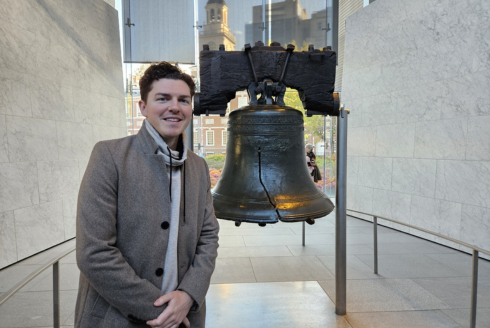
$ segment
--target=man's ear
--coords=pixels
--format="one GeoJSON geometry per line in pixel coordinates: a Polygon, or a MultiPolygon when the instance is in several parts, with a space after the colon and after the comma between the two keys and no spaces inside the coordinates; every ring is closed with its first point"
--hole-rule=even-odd
{"type": "Polygon", "coordinates": [[[147,117],[146,109],[146,105],[144,101],[140,99],[138,103],[141,114],[145,117],[147,117]]]}

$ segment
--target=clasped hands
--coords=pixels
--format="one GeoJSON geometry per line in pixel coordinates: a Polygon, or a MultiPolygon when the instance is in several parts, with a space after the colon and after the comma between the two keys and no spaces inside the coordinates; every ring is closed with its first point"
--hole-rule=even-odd
{"type": "Polygon", "coordinates": [[[194,301],[187,292],[178,290],[177,290],[159,297],[154,303],[155,306],[161,306],[167,303],[167,306],[161,314],[154,320],[147,321],[147,325],[148,325],[154,328],[178,328],[182,322],[186,328],[190,328],[190,322],[186,317],[194,301]]]}

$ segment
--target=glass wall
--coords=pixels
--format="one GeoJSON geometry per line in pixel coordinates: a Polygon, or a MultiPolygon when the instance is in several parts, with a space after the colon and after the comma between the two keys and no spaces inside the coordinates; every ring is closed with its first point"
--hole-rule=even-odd
{"type": "MultiPolygon", "coordinates": [[[[184,17],[173,28],[178,29],[192,29],[195,36],[193,53],[198,54],[206,43],[213,50],[217,50],[222,43],[226,50],[242,51],[247,43],[254,45],[258,40],[268,44],[275,41],[286,47],[288,43],[295,45],[297,51],[307,50],[311,43],[316,49],[332,45],[332,0],[252,0],[248,1],[234,0],[194,0],[194,21],[184,17]]],[[[318,187],[334,198],[335,193],[335,141],[334,120],[330,117],[315,116],[310,118],[305,117],[305,144],[312,144],[317,157],[317,162],[323,179],[317,182],[318,187]]],[[[221,117],[217,115],[194,117],[191,137],[193,138],[194,152],[205,158],[213,172],[211,176],[213,184],[217,182],[226,156],[227,117],[221,117]]],[[[128,129],[128,135],[137,133],[144,119],[139,112],[138,103],[140,99],[138,80],[149,63],[134,62],[126,57],[127,62],[124,66],[128,129]]],[[[131,38],[141,38],[144,34],[135,32],[138,28],[137,23],[130,17],[122,17],[122,28],[133,31],[125,36],[125,43],[132,42],[131,38]]],[[[198,63],[189,63],[189,56],[183,56],[181,60],[173,58],[173,62],[180,62],[179,66],[193,76],[199,85],[199,70],[198,63]]],[[[228,105],[227,113],[248,104],[248,96],[246,91],[240,91],[228,105]]],[[[285,99],[287,105],[298,109],[304,112],[296,90],[288,90],[285,99]]],[[[172,47],[190,50],[188,41],[175,39],[172,47]]],[[[172,26],[167,26],[170,30],[165,33],[171,33],[172,26]]],[[[167,58],[160,58],[157,60],[170,60],[167,58]]],[[[172,57],[179,51],[174,51],[172,57]]],[[[139,57],[144,56],[139,51],[139,57]]]]}

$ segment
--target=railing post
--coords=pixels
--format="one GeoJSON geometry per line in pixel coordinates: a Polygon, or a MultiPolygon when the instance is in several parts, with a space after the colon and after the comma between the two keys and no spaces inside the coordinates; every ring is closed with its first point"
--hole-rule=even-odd
{"type": "Polygon", "coordinates": [[[302,246],[305,246],[305,221],[302,221],[302,246]]]}
{"type": "Polygon", "coordinates": [[[58,261],[53,264],[53,269],[52,267],[53,273],[53,327],[56,328],[60,328],[61,324],[60,315],[60,291],[59,268],[59,261],[58,261]]]}
{"type": "Polygon", "coordinates": [[[373,223],[374,247],[374,274],[378,274],[378,249],[377,230],[377,218],[375,215],[373,218],[373,223]]]}
{"type": "Polygon", "coordinates": [[[335,305],[335,312],[339,315],[346,315],[346,216],[347,162],[347,134],[348,110],[344,110],[343,105],[337,118],[337,158],[336,195],[335,200],[336,206],[335,210],[336,218],[336,232],[335,237],[336,241],[335,260],[336,298],[335,305]]]}
{"type": "Polygon", "coordinates": [[[478,274],[478,267],[479,253],[477,250],[473,250],[472,265],[472,272],[471,295],[471,303],[470,324],[470,328],[476,328],[477,301],[478,274]]]}

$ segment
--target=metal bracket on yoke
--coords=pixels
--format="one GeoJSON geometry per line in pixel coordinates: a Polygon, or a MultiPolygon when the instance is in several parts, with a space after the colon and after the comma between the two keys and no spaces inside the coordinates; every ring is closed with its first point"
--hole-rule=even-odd
{"type": "MultiPolygon", "coordinates": [[[[296,47],[289,43],[286,50],[287,54],[279,82],[274,82],[270,79],[265,79],[259,83],[257,77],[251,53],[251,48],[250,44],[246,44],[245,49],[250,67],[255,81],[249,85],[248,90],[250,100],[249,105],[276,104],[280,106],[285,106],[284,99],[286,87],[283,82],[291,56],[291,55],[295,48],[296,47]],[[258,100],[257,98],[258,94],[262,96],[258,100]]],[[[270,46],[276,46],[273,42],[270,46]]]]}

